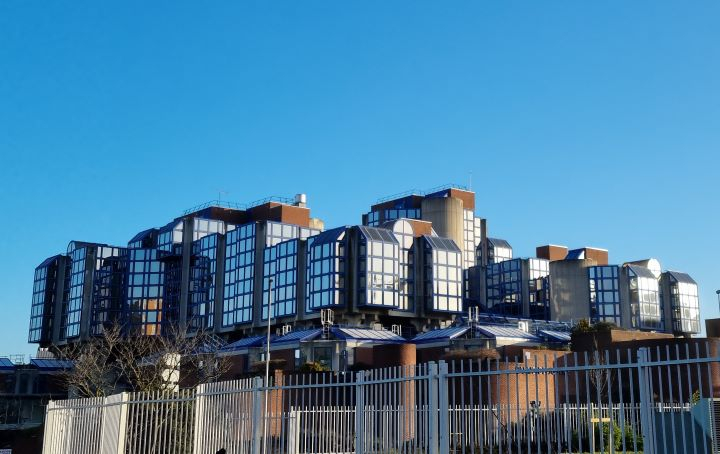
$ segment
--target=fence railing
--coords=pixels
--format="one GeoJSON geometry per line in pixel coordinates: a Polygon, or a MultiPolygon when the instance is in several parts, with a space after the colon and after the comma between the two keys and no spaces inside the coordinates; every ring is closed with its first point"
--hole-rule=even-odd
{"type": "Polygon", "coordinates": [[[697,346],[586,355],[562,352],[528,351],[518,360],[473,360],[421,364],[349,373],[276,374],[267,385],[261,377],[200,385],[197,389],[170,393],[124,393],[105,398],[77,399],[51,402],[47,408],[44,454],[99,452],[105,454],[213,454],[223,449],[229,454],[412,453],[583,453],[587,452],[717,453],[718,422],[715,417],[715,398],[720,396],[720,358],[697,346]]]}

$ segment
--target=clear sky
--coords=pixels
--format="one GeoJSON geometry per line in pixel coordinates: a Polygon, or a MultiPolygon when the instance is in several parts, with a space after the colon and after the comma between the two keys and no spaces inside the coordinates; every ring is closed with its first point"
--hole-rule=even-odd
{"type": "Polygon", "coordinates": [[[718,316],[718,202],[720,194],[720,1],[609,1],[286,1],[0,1],[0,308],[0,354],[33,352],[27,341],[33,270],[45,257],[64,251],[71,239],[124,245],[139,230],[164,224],[190,206],[219,197],[243,203],[267,196],[307,193],[311,209],[330,226],[360,222],[360,216],[377,198],[412,188],[428,188],[449,182],[470,184],[477,193],[477,214],[489,219],[490,234],[510,240],[518,256],[530,256],[540,243],[607,247],[614,263],[655,256],[665,268],[689,272],[700,284],[703,318],[718,316]]]}

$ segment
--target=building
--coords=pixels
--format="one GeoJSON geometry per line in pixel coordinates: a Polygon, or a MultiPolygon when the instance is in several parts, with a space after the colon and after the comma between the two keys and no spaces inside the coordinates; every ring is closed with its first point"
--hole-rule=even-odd
{"type": "MultiPolygon", "coordinates": [[[[256,327],[262,323],[262,305],[253,302],[263,300],[263,277],[279,264],[288,270],[277,270],[279,283],[293,287],[286,279],[305,275],[295,270],[299,266],[286,257],[297,257],[296,242],[318,234],[322,228],[322,222],[311,218],[303,195],[294,200],[264,200],[246,206],[212,203],[193,208],[164,226],[143,230],[123,246],[71,241],[65,254],[51,257],[36,267],[29,340],[43,347],[81,340],[98,335],[111,323],[121,323],[129,332],[147,335],[159,335],[172,324],[184,325],[189,330],[210,329],[219,333],[234,332],[239,327],[256,327]]],[[[295,311],[293,304],[283,304],[284,316],[295,311]]],[[[276,293],[285,295],[285,287],[278,286],[276,293]]]]}
{"type": "MultiPolygon", "coordinates": [[[[570,323],[586,318],[594,322],[607,322],[631,330],[667,332],[680,336],[687,336],[699,333],[699,319],[697,285],[687,274],[675,272],[662,272],[660,263],[655,259],[650,259],[628,262],[622,265],[609,265],[607,259],[607,253],[591,254],[569,252],[566,258],[550,261],[550,319],[570,323]]],[[[586,251],[591,248],[585,248],[575,251],[586,251]]]]}
{"type": "Polygon", "coordinates": [[[539,246],[535,258],[515,258],[510,242],[487,235],[487,221],[475,215],[475,194],[464,187],[450,186],[426,191],[415,191],[379,200],[362,218],[362,224],[325,229],[323,222],[312,217],[303,193],[292,199],[271,198],[244,205],[214,202],[192,208],[163,226],[144,229],[121,245],[71,241],[65,253],[49,257],[36,267],[31,307],[29,341],[43,347],[58,346],[99,336],[111,324],[120,324],[129,333],[153,336],[163,334],[176,325],[190,332],[209,331],[230,343],[265,332],[269,315],[274,331],[285,334],[292,330],[317,329],[329,323],[340,327],[387,329],[408,339],[434,329],[448,327],[470,307],[502,319],[573,322],[583,318],[609,322],[632,329],[690,335],[699,331],[697,285],[687,274],[663,271],[654,259],[610,265],[607,250],[588,247],[570,250],[562,245],[539,246]]]}
{"type": "MultiPolygon", "coordinates": [[[[322,221],[311,218],[304,194],[294,200],[278,199],[260,201],[246,206],[210,203],[189,210],[164,226],[142,230],[123,246],[71,241],[65,254],[49,257],[36,268],[29,335],[29,341],[45,347],[79,341],[100,335],[111,324],[120,323],[129,334],[162,335],[172,326],[181,326],[190,331],[212,331],[230,342],[266,330],[269,311],[275,328],[282,330],[319,327],[321,310],[333,310],[335,324],[363,327],[384,326],[409,335],[448,323],[463,310],[463,289],[464,251],[451,239],[438,235],[431,220],[384,217],[379,225],[344,226],[325,230],[322,221]]],[[[438,206],[463,206],[460,198],[435,196],[423,206],[429,219],[439,219],[438,206]]],[[[448,215],[438,222],[446,227],[467,216],[461,209],[455,221],[448,215]]],[[[460,192],[463,198],[472,201],[472,193],[460,192]]]]}
{"type": "Polygon", "coordinates": [[[439,236],[453,240],[463,253],[462,269],[467,269],[476,264],[476,249],[481,243],[483,235],[483,219],[475,215],[475,193],[460,185],[450,185],[425,191],[415,190],[378,200],[362,218],[362,224],[372,226],[379,226],[387,222],[403,218],[425,221],[431,223],[432,227],[439,236]]]}
{"type": "Polygon", "coordinates": [[[45,417],[45,408],[50,400],[67,398],[67,386],[61,376],[62,372],[71,365],[67,362],[48,358],[34,358],[28,362],[20,355],[21,359],[15,358],[0,357],[0,451],[7,449],[15,453],[33,453],[42,451],[42,428],[45,417]]]}

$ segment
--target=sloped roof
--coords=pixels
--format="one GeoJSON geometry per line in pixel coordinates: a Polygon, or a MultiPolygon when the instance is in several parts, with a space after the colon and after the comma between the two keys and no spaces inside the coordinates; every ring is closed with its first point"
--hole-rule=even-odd
{"type": "Polygon", "coordinates": [[[558,342],[570,342],[571,336],[569,332],[565,332],[552,330],[539,330],[538,332],[541,336],[546,337],[553,341],[558,342]]]}
{"type": "Polygon", "coordinates": [[[34,358],[36,359],[31,359],[30,363],[41,369],[50,370],[54,370],[69,369],[73,367],[73,363],[70,361],[54,359],[34,358]]]}
{"type": "Polygon", "coordinates": [[[433,330],[417,335],[411,340],[416,343],[422,343],[453,339],[464,335],[470,328],[468,325],[463,327],[451,327],[433,330]]]}
{"type": "Polygon", "coordinates": [[[247,348],[261,346],[264,342],[267,336],[260,335],[255,336],[246,337],[228,345],[220,349],[221,352],[234,351],[247,348]]]}
{"type": "Polygon", "coordinates": [[[505,326],[486,325],[477,327],[478,332],[488,337],[495,338],[515,338],[539,341],[539,338],[518,328],[505,326]]]}
{"type": "Polygon", "coordinates": [[[391,342],[405,342],[404,338],[388,330],[379,330],[364,328],[355,328],[335,327],[330,331],[338,338],[346,340],[365,340],[391,342]]]}
{"type": "Polygon", "coordinates": [[[684,283],[697,284],[695,280],[687,274],[685,273],[674,271],[667,271],[668,274],[674,279],[678,282],[684,283]]]}
{"type": "Polygon", "coordinates": [[[278,336],[272,339],[271,340],[271,344],[278,344],[292,342],[297,342],[313,340],[321,335],[323,329],[319,328],[315,328],[313,329],[302,330],[296,331],[292,331],[289,333],[282,336],[278,336]]]}

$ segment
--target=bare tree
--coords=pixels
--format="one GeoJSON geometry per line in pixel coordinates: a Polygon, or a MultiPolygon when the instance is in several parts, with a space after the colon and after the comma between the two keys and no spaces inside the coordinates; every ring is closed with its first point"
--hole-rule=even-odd
{"type": "Polygon", "coordinates": [[[198,331],[191,333],[176,327],[168,327],[162,336],[155,336],[125,333],[120,325],[112,325],[103,330],[103,334],[83,342],[66,346],[58,351],[59,357],[73,362],[73,367],[62,374],[62,379],[70,391],[80,397],[102,397],[121,391],[163,391],[175,388],[179,377],[185,387],[216,381],[230,368],[229,362],[217,353],[222,343],[216,336],[206,331],[198,331]],[[177,370],[181,377],[174,376],[177,370]]]}
{"type": "Polygon", "coordinates": [[[590,397],[599,399],[598,404],[602,404],[603,401],[606,400],[613,384],[614,379],[612,370],[606,367],[609,363],[606,352],[601,351],[599,345],[597,337],[597,332],[593,336],[593,349],[589,353],[589,365],[593,367],[588,371],[590,381],[595,388],[596,394],[590,397]]]}

